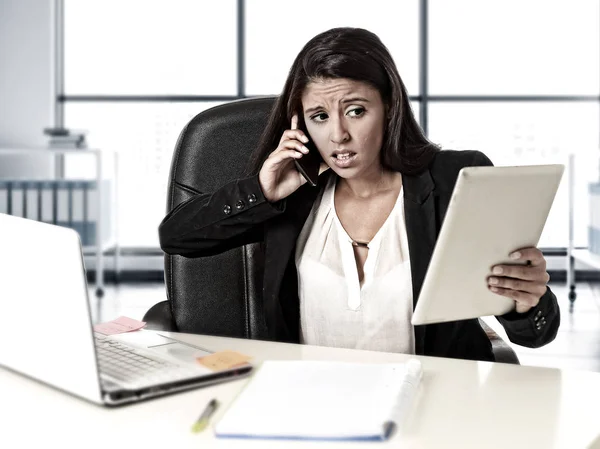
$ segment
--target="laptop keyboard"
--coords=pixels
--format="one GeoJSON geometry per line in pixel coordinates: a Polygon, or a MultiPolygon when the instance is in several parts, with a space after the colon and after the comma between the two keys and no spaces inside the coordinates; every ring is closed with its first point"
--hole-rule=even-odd
{"type": "Polygon", "coordinates": [[[176,364],[143,356],[135,348],[112,341],[108,341],[97,338],[95,340],[100,372],[107,375],[124,384],[137,383],[141,380],[156,382],[174,380],[185,377],[190,374],[194,374],[194,371],[176,364]]]}

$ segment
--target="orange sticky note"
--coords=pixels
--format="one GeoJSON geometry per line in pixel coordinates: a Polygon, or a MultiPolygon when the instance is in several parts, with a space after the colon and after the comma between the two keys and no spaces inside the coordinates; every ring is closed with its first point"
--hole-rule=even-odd
{"type": "Polygon", "coordinates": [[[120,317],[114,320],[107,322],[98,324],[94,326],[94,331],[106,335],[110,335],[133,331],[138,330],[144,327],[146,323],[144,322],[135,320],[124,316],[120,316],[120,317]]]}
{"type": "Polygon", "coordinates": [[[251,359],[250,357],[235,351],[220,351],[204,357],[197,358],[197,361],[204,366],[214,371],[226,370],[245,363],[251,359]]]}

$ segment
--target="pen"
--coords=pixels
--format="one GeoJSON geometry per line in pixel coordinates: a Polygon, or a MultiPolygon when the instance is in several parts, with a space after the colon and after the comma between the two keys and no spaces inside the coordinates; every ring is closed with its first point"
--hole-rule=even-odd
{"type": "Polygon", "coordinates": [[[202,413],[192,427],[192,432],[197,433],[202,431],[206,428],[211,417],[216,410],[219,405],[217,399],[212,399],[207,405],[202,413]]]}

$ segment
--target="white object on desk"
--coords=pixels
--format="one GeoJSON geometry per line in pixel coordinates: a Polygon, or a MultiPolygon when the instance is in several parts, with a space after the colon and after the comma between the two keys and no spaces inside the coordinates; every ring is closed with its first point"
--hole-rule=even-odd
{"type": "Polygon", "coordinates": [[[314,361],[266,361],[214,429],[218,437],[249,438],[328,440],[386,440],[395,427],[401,425],[401,421],[412,404],[412,399],[421,379],[421,363],[414,358],[409,364],[399,363],[375,364],[314,361]]]}
{"type": "MultiPolygon", "coordinates": [[[[505,364],[417,356],[423,366],[423,386],[419,389],[414,406],[400,433],[387,442],[331,442],[326,444],[307,441],[279,441],[219,439],[212,432],[192,433],[190,429],[205,405],[214,397],[222,404],[211,421],[218,422],[227,408],[247,383],[247,379],[196,390],[113,410],[96,406],[4,369],[0,369],[0,422],[5,423],[0,434],[0,447],[80,447],[104,449],[114,446],[116,441],[121,446],[171,447],[179,449],[263,449],[298,448],[356,449],[371,448],[431,449],[448,448],[473,449],[529,449],[533,448],[554,449],[590,448],[600,434],[600,373],[521,366],[505,364]]],[[[407,355],[359,350],[339,349],[263,341],[171,333],[162,333],[191,344],[220,351],[233,349],[253,357],[253,363],[269,360],[309,360],[384,363],[405,363],[412,357],[407,355]]]]}
{"type": "Polygon", "coordinates": [[[0,285],[0,364],[45,383],[95,403],[113,405],[142,400],[173,392],[229,380],[233,377],[249,373],[253,366],[248,364],[221,367],[217,370],[197,362],[196,358],[209,355],[211,351],[162,337],[157,343],[155,333],[133,332],[110,336],[114,331],[133,330],[144,324],[123,319],[119,320],[120,326],[98,325],[93,330],[103,336],[93,335],[92,331],[87,284],[84,271],[81,243],[76,230],[0,213],[0,271],[4,276],[0,285]]]}

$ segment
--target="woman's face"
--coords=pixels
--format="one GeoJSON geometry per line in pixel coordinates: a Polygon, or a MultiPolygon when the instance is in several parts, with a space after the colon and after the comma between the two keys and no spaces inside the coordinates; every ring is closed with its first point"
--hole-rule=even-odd
{"type": "Polygon", "coordinates": [[[303,92],[302,99],[303,112],[307,130],[325,162],[342,178],[351,179],[375,173],[381,170],[380,156],[385,126],[386,108],[377,89],[365,83],[348,79],[325,79],[309,83],[303,92]]]}

